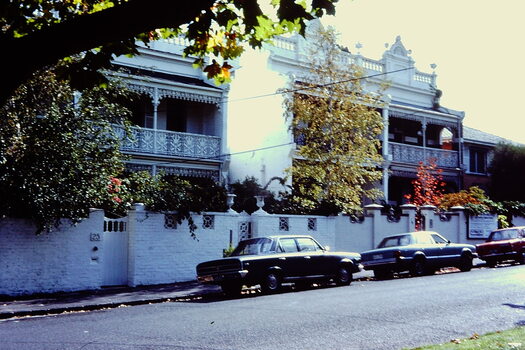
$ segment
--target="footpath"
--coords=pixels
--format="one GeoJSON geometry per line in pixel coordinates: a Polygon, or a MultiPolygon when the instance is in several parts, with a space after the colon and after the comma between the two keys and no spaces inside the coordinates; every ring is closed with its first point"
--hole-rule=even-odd
{"type": "MultiPolygon", "coordinates": [[[[113,287],[87,291],[69,292],[64,292],[49,294],[0,298],[0,320],[17,317],[22,317],[57,314],[69,312],[89,311],[128,306],[186,300],[201,297],[211,297],[222,294],[221,287],[212,285],[203,285],[194,281],[161,285],[133,287],[113,287]]],[[[368,270],[353,274],[355,280],[372,278],[373,273],[368,270]]]]}

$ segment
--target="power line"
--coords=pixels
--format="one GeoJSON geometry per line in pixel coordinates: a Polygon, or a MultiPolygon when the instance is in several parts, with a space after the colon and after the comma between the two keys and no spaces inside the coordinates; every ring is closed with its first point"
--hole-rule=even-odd
{"type": "Polygon", "coordinates": [[[354,81],[362,80],[376,77],[395,73],[408,70],[414,69],[414,67],[405,68],[392,71],[379,73],[361,77],[357,78],[352,78],[333,82],[307,87],[292,89],[288,89],[267,94],[259,95],[248,97],[231,100],[227,99],[220,103],[236,102],[255,99],[260,98],[269,97],[281,94],[316,89],[332,85],[354,81]]]}
{"type": "MultiPolygon", "coordinates": [[[[318,85],[307,87],[293,89],[289,89],[268,94],[260,95],[238,99],[232,100],[225,100],[220,103],[234,102],[248,100],[273,96],[281,94],[316,89],[332,85],[367,79],[414,69],[414,67],[409,67],[392,71],[379,73],[357,78],[352,78],[318,85]]],[[[163,165],[182,164],[202,160],[214,160],[236,155],[255,152],[287,146],[294,144],[296,143],[294,142],[287,143],[252,149],[243,151],[222,154],[215,156],[210,156],[187,159],[181,159],[174,161],[155,163],[155,165],[163,165]]],[[[405,117],[419,113],[422,111],[418,111],[408,114],[404,114],[405,117]]]]}

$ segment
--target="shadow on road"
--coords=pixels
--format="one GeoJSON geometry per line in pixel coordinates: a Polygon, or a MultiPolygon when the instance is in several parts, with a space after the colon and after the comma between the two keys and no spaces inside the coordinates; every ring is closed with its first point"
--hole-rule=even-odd
{"type": "MultiPolygon", "coordinates": [[[[523,305],[513,304],[509,303],[505,303],[501,305],[507,306],[511,308],[523,310],[525,310],[525,304],[523,305]]],[[[525,326],[525,320],[521,320],[516,323],[516,326],[525,326]]]]}
{"type": "Polygon", "coordinates": [[[506,303],[502,304],[504,305],[512,308],[525,310],[525,305],[521,305],[506,303]]]}
{"type": "MultiPolygon", "coordinates": [[[[179,300],[179,302],[203,303],[208,303],[242,299],[247,299],[256,297],[265,296],[258,287],[251,287],[243,290],[241,294],[237,296],[228,296],[225,294],[220,292],[216,293],[211,293],[204,295],[198,297],[179,300]]],[[[316,290],[328,288],[344,288],[342,287],[335,287],[335,285],[315,284],[310,287],[305,287],[299,288],[291,284],[284,284],[280,290],[277,294],[281,294],[306,292],[312,290],[316,290]]]]}

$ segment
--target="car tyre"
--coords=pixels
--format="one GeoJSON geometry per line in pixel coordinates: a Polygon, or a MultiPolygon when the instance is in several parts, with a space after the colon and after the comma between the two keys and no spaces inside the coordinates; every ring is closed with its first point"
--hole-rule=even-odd
{"type": "Polygon", "coordinates": [[[351,284],[352,280],[352,274],[348,267],[344,266],[340,266],[338,270],[336,275],[335,282],[337,286],[346,286],[351,284]]]}
{"type": "Polygon", "coordinates": [[[262,292],[266,294],[270,294],[278,292],[281,288],[281,279],[278,273],[274,272],[269,272],[265,277],[261,284],[261,288],[262,292]]]}
{"type": "Polygon", "coordinates": [[[238,296],[241,294],[242,288],[242,284],[236,283],[223,283],[222,285],[221,283],[221,288],[226,295],[232,297],[238,296]]]}
{"type": "Polygon", "coordinates": [[[472,256],[464,254],[464,255],[461,256],[459,268],[461,272],[467,272],[471,270],[473,266],[473,260],[472,256]]]}
{"type": "Polygon", "coordinates": [[[423,276],[427,273],[426,262],[424,258],[415,258],[413,262],[412,266],[410,269],[410,274],[415,277],[418,277],[423,276]]]}

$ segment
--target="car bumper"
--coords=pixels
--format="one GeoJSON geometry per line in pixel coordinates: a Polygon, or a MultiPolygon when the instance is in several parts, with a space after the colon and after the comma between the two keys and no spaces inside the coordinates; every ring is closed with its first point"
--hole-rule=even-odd
{"type": "Polygon", "coordinates": [[[248,273],[248,270],[239,270],[241,271],[225,272],[221,272],[212,274],[197,276],[197,280],[201,283],[206,284],[218,284],[225,281],[240,280],[244,279],[248,273]]]}

